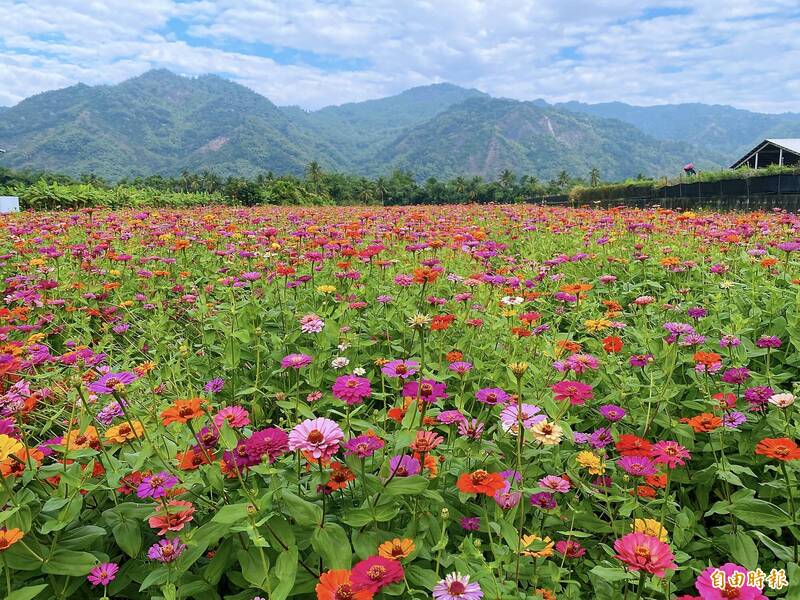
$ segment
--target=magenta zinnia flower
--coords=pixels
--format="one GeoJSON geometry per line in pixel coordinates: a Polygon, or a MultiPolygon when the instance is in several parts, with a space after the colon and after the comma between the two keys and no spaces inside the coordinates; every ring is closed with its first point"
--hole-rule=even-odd
{"type": "Polygon", "coordinates": [[[288,436],[282,429],[273,427],[254,432],[244,443],[248,455],[259,463],[265,455],[268,456],[269,462],[272,463],[280,456],[288,450],[288,436]]]}
{"type": "Polygon", "coordinates": [[[666,464],[669,469],[673,469],[677,466],[685,466],[685,459],[690,459],[691,455],[686,448],[674,441],[668,440],[666,441],[660,441],[654,444],[651,449],[651,456],[656,463],[662,464],[666,464]]]}
{"type": "Polygon", "coordinates": [[[87,579],[94,586],[102,585],[105,586],[109,585],[115,579],[116,574],[119,570],[119,566],[115,563],[101,563],[91,569],[87,579]]]}
{"type": "Polygon", "coordinates": [[[593,387],[579,381],[565,380],[552,385],[551,388],[555,396],[555,400],[561,401],[568,400],[574,405],[583,405],[585,401],[593,398],[593,387]]]}
{"type": "Polygon", "coordinates": [[[348,375],[337,377],[332,389],[334,397],[344,401],[349,405],[359,404],[372,393],[370,381],[365,378],[348,375]]]}
{"type": "Polygon", "coordinates": [[[386,363],[381,370],[384,374],[390,377],[398,377],[405,379],[413,375],[418,371],[419,363],[412,361],[394,360],[386,363]]]}
{"type": "Polygon", "coordinates": [[[674,557],[668,544],[660,541],[657,537],[638,532],[632,532],[615,541],[614,548],[617,552],[616,558],[624,562],[631,571],[643,571],[660,577],[664,577],[666,569],[674,569],[678,567],[674,562],[674,557]]]}
{"type": "Polygon", "coordinates": [[[154,544],[149,548],[147,556],[152,560],[156,560],[160,562],[171,562],[177,559],[186,549],[186,545],[181,542],[179,538],[163,539],[154,544]]]}
{"type": "Polygon", "coordinates": [[[357,563],[352,569],[350,577],[351,583],[351,587],[354,592],[363,591],[367,591],[374,594],[384,587],[392,583],[403,580],[404,576],[404,571],[399,561],[383,558],[379,556],[372,556],[357,563]]]}
{"type": "Polygon", "coordinates": [[[332,420],[325,418],[317,418],[315,419],[307,419],[293,428],[289,435],[288,441],[289,449],[293,451],[297,450],[310,453],[316,459],[322,458],[326,460],[336,453],[344,436],[340,427],[332,420]]]}
{"type": "Polygon", "coordinates": [[[434,600],[479,600],[484,596],[479,584],[474,582],[470,583],[468,575],[463,576],[457,572],[449,574],[442,580],[437,583],[432,592],[434,600]]]}
{"type": "Polygon", "coordinates": [[[737,600],[768,600],[758,587],[747,585],[747,576],[748,570],[738,565],[731,563],[727,563],[717,568],[725,574],[725,585],[723,589],[713,586],[712,574],[718,569],[714,567],[710,567],[704,570],[698,577],[695,582],[695,586],[701,596],[705,600],[726,600],[730,598],[737,598],[737,600]],[[728,578],[735,573],[740,573],[745,584],[740,587],[735,588],[728,583],[728,578]]]}
{"type": "Polygon", "coordinates": [[[362,435],[350,439],[345,444],[345,456],[356,455],[361,458],[365,458],[373,455],[374,453],[385,445],[384,441],[372,435],[362,435]]]}
{"type": "Polygon", "coordinates": [[[445,384],[430,380],[424,380],[421,382],[414,381],[405,383],[402,392],[403,396],[415,398],[419,397],[423,401],[430,403],[435,403],[438,399],[447,397],[446,388],[445,384]]]}
{"type": "Polygon", "coordinates": [[[538,481],[539,487],[547,489],[552,492],[563,493],[567,493],[570,489],[571,486],[569,481],[562,477],[554,475],[548,475],[538,481]]]}
{"type": "Polygon", "coordinates": [[[585,554],[586,550],[579,542],[572,540],[561,540],[555,544],[555,550],[560,554],[568,558],[580,558],[585,554]]]}

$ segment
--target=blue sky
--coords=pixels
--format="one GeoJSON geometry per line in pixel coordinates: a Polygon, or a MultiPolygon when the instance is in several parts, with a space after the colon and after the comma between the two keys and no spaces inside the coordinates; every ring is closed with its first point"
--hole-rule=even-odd
{"type": "Polygon", "coordinates": [[[166,68],[185,75],[218,73],[250,87],[279,104],[295,104],[308,108],[385,96],[418,85],[447,81],[509,98],[596,102],[618,100],[641,105],[683,102],[719,103],[766,112],[800,111],[800,2],[791,0],[371,0],[0,0],[0,105],[12,105],[29,95],[82,82],[92,85],[117,83],[152,68],[166,68]]]}

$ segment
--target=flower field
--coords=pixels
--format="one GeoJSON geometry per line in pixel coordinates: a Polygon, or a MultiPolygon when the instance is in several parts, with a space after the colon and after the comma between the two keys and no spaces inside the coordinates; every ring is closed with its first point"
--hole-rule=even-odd
{"type": "Polygon", "coordinates": [[[800,598],[798,491],[800,455],[795,383],[800,369],[800,218],[786,213],[717,214],[625,209],[596,210],[515,206],[248,208],[27,213],[3,217],[0,248],[4,288],[0,319],[0,535],[1,591],[10,598],[314,599],[661,599],[800,598]]]}

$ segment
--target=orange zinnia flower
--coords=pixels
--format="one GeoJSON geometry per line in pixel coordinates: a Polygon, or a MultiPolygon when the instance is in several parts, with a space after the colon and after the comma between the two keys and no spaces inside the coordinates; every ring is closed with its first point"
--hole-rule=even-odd
{"type": "Polygon", "coordinates": [[[121,444],[131,440],[139,438],[143,432],[143,425],[138,421],[134,421],[130,424],[126,422],[108,429],[105,433],[105,438],[108,442],[121,444]]]}
{"type": "Polygon", "coordinates": [[[88,426],[85,431],[73,430],[67,433],[65,437],[65,444],[69,450],[78,450],[90,448],[99,448],[99,439],[97,429],[93,426],[88,426]]]}
{"type": "Polygon", "coordinates": [[[11,546],[23,538],[24,534],[21,530],[16,528],[8,529],[2,528],[4,529],[0,529],[0,552],[7,550],[11,546]]]}
{"type": "Polygon", "coordinates": [[[704,352],[698,351],[693,356],[693,360],[697,363],[710,367],[720,362],[722,357],[718,354],[713,352],[704,352]]]}
{"type": "MultiPolygon", "coordinates": [[[[188,471],[194,470],[205,464],[209,464],[206,456],[200,448],[191,448],[184,452],[175,454],[179,464],[178,466],[181,470],[188,471]]],[[[213,454],[209,457],[213,459],[213,454]]]]}
{"type": "Polygon", "coordinates": [[[205,415],[205,410],[201,406],[202,398],[187,399],[177,400],[173,405],[166,409],[161,414],[162,420],[162,424],[166,426],[174,422],[186,423],[199,416],[205,415]]]}
{"type": "Polygon", "coordinates": [[[382,543],[378,548],[378,555],[384,558],[395,560],[406,558],[416,549],[413,540],[405,538],[404,539],[396,538],[395,539],[382,543]]]}
{"type": "Polygon", "coordinates": [[[702,433],[714,431],[722,425],[722,420],[721,418],[709,413],[702,413],[694,417],[685,421],[686,423],[690,425],[695,432],[702,433]]]}
{"type": "Polygon", "coordinates": [[[794,441],[788,438],[765,438],[758,443],[755,449],[755,453],[761,455],[771,458],[783,461],[800,460],[800,449],[794,441]]]}
{"type": "Polygon", "coordinates": [[[0,463],[0,473],[5,478],[12,476],[17,476],[22,474],[28,466],[28,460],[30,457],[30,464],[34,468],[40,464],[45,455],[38,449],[27,449],[23,448],[13,453],[0,463]]]}
{"type": "Polygon", "coordinates": [[[157,530],[157,535],[164,535],[169,531],[181,531],[187,523],[192,521],[195,509],[191,502],[178,500],[174,500],[167,503],[166,507],[160,506],[156,514],[148,519],[148,523],[150,527],[157,530]]]}
{"type": "Polygon", "coordinates": [[[332,470],[329,480],[325,486],[332,490],[340,490],[346,488],[349,482],[355,480],[356,478],[353,472],[345,465],[341,463],[335,462],[331,464],[332,470]]]}
{"type": "Polygon", "coordinates": [[[505,481],[499,473],[490,473],[480,469],[470,473],[461,474],[457,482],[457,487],[461,492],[466,493],[484,494],[488,496],[494,496],[497,492],[505,487],[505,481]]]}
{"type": "Polygon", "coordinates": [[[356,592],[352,590],[350,582],[350,570],[332,570],[321,574],[319,581],[315,588],[317,595],[317,600],[340,600],[345,598],[355,600],[371,600],[374,595],[370,592],[365,590],[356,592]]]}
{"type": "Polygon", "coordinates": [[[420,284],[427,283],[434,283],[440,274],[440,271],[429,267],[420,267],[412,271],[413,275],[413,281],[420,284]]]}

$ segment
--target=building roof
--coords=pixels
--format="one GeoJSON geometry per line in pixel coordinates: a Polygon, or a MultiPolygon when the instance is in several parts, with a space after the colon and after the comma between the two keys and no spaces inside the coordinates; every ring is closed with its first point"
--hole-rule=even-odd
{"type": "Polygon", "coordinates": [[[754,147],[729,167],[734,169],[748,161],[756,152],[761,150],[766,146],[770,144],[794,154],[800,155],[800,138],[769,138],[765,139],[754,147]]]}

